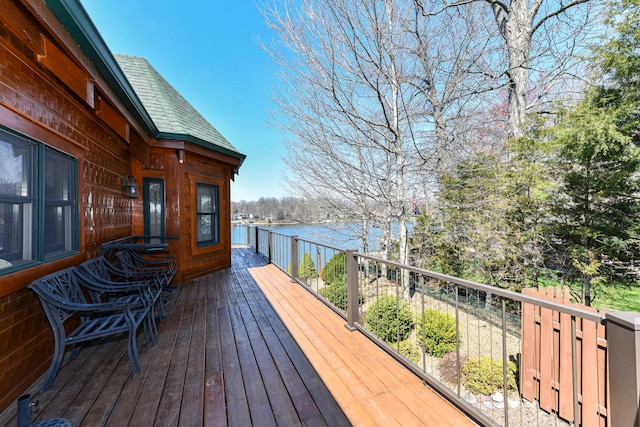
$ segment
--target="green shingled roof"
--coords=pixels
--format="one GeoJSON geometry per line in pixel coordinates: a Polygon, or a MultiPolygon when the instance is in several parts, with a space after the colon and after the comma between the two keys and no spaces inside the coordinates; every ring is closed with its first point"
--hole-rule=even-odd
{"type": "Polygon", "coordinates": [[[134,56],[115,54],[115,58],[155,125],[159,131],[158,138],[185,140],[244,160],[245,156],[239,153],[235,147],[216,129],[173,87],[143,58],[134,56]]]}

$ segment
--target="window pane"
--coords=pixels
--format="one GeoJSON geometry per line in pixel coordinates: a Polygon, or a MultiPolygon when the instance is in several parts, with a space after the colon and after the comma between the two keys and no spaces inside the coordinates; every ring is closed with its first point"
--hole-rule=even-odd
{"type": "MultiPolygon", "coordinates": [[[[165,226],[164,201],[164,182],[162,179],[148,178],[144,178],[143,182],[144,188],[144,234],[148,236],[161,236],[165,234],[164,228],[165,226]]],[[[149,239],[148,242],[153,243],[158,243],[162,240],[157,239],[149,239]]]]}
{"type": "Polygon", "coordinates": [[[198,246],[205,246],[219,243],[219,233],[218,202],[218,186],[209,184],[197,183],[196,188],[197,199],[196,202],[196,210],[197,238],[198,246]]]}
{"type": "Polygon", "coordinates": [[[45,176],[44,236],[44,248],[45,258],[54,256],[64,252],[76,249],[74,211],[76,198],[74,181],[75,169],[74,159],[48,148],[45,151],[45,166],[44,170],[45,176]]]}
{"type": "Polygon", "coordinates": [[[35,260],[34,231],[34,204],[33,191],[35,179],[34,163],[36,158],[37,144],[3,132],[0,135],[0,271],[6,268],[26,263],[35,260]]]}
{"type": "Polygon", "coordinates": [[[0,203],[0,269],[30,261],[34,259],[33,248],[32,243],[33,239],[32,232],[32,203],[0,203]]]}
{"type": "Polygon", "coordinates": [[[201,184],[199,184],[197,188],[197,202],[198,200],[197,211],[199,213],[212,213],[213,197],[213,186],[201,184]]]}
{"type": "Polygon", "coordinates": [[[30,182],[34,157],[35,144],[4,134],[0,134],[0,195],[26,197],[31,197],[31,189],[30,182]]]}
{"type": "Polygon", "coordinates": [[[78,249],[77,237],[78,233],[77,194],[77,168],[75,159],[37,142],[0,130],[0,275],[10,267],[46,261],[78,249]],[[35,165],[43,165],[42,169],[35,165]]]}
{"type": "Polygon", "coordinates": [[[60,153],[47,148],[45,156],[45,197],[47,201],[52,201],[67,202],[71,200],[72,196],[71,192],[72,190],[73,172],[73,160],[69,157],[60,153]]]}
{"type": "Polygon", "coordinates": [[[198,215],[198,229],[197,234],[198,234],[197,238],[199,242],[208,241],[213,240],[212,227],[211,228],[212,220],[210,215],[198,215]]]}

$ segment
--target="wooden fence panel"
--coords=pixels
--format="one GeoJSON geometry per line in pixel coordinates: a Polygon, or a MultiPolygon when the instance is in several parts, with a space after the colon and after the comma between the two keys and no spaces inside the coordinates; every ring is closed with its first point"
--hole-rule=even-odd
{"type": "Polygon", "coordinates": [[[606,427],[609,425],[608,420],[608,404],[610,401],[609,390],[608,359],[608,349],[606,337],[606,329],[604,324],[597,324],[598,362],[598,404],[599,426],[602,427],[606,427]]]}
{"type": "Polygon", "coordinates": [[[598,404],[598,393],[597,374],[598,370],[597,363],[597,345],[596,326],[594,322],[582,320],[582,371],[581,380],[582,388],[581,392],[582,400],[582,423],[583,427],[598,427],[598,422],[597,406],[598,404]]]}
{"type": "MultiPolygon", "coordinates": [[[[561,364],[559,386],[559,416],[564,419],[570,421],[574,420],[573,390],[572,345],[572,328],[571,315],[564,313],[560,313],[560,352],[559,361],[569,361],[561,364]]],[[[561,295],[561,301],[569,301],[570,295],[567,287],[561,295]]]]}
{"type": "MultiPolygon", "coordinates": [[[[553,362],[555,354],[554,340],[554,334],[553,313],[550,309],[540,308],[540,329],[541,345],[539,374],[540,390],[539,402],[541,407],[550,413],[555,409],[554,400],[554,389],[553,385],[555,381],[555,373],[553,367],[553,362]]],[[[543,298],[550,299],[548,295],[544,295],[543,298]]]]}
{"type": "MultiPolygon", "coordinates": [[[[572,323],[571,316],[530,304],[522,304],[522,347],[520,379],[522,397],[530,401],[538,401],[541,408],[549,412],[553,412],[566,421],[574,422],[573,362],[572,323]]],[[[607,407],[608,397],[607,351],[605,326],[581,319],[576,319],[576,356],[579,411],[579,424],[585,427],[608,427],[607,407]]],[[[531,289],[522,290],[524,294],[574,306],[590,309],[584,306],[570,303],[570,295],[568,287],[563,288],[531,289]]]]}
{"type": "Polygon", "coordinates": [[[522,348],[521,353],[520,380],[521,384],[520,388],[522,396],[529,401],[533,401],[537,400],[537,378],[536,355],[538,347],[535,339],[536,335],[535,308],[532,304],[523,304],[522,309],[522,337],[521,344],[522,348]],[[526,335],[527,339],[523,339],[526,335]]]}

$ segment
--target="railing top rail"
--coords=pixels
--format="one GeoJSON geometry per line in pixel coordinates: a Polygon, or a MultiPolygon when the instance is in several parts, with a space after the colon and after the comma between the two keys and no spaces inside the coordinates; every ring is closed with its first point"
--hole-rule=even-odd
{"type": "Polygon", "coordinates": [[[298,240],[304,242],[315,245],[321,247],[326,248],[337,251],[338,252],[346,252],[346,248],[341,248],[325,244],[316,242],[311,240],[298,238],[298,240]]]}
{"type": "Polygon", "coordinates": [[[535,297],[489,285],[479,283],[449,275],[390,261],[359,253],[354,253],[355,256],[373,261],[383,262],[388,266],[404,269],[408,271],[427,276],[435,279],[468,287],[495,295],[504,297],[524,303],[528,303],[536,305],[556,311],[600,323],[604,322],[606,318],[605,314],[580,308],[535,297]]]}
{"type": "Polygon", "coordinates": [[[274,235],[277,235],[291,238],[296,237],[300,241],[312,244],[330,249],[341,252],[345,252],[345,248],[342,248],[329,245],[306,239],[300,238],[296,235],[291,235],[267,229],[252,225],[251,228],[256,228],[260,231],[265,232],[270,232],[274,235]]]}
{"type": "Polygon", "coordinates": [[[293,235],[289,235],[282,233],[274,231],[271,231],[272,234],[278,236],[290,238],[294,237],[293,235]]]}
{"type": "MultiPolygon", "coordinates": [[[[599,323],[602,323],[607,319],[605,314],[555,302],[532,296],[460,278],[441,273],[399,263],[360,253],[352,249],[340,248],[305,239],[298,239],[298,240],[334,250],[344,252],[353,252],[355,256],[373,261],[385,263],[387,265],[430,277],[435,279],[468,287],[485,292],[489,294],[505,297],[514,300],[539,306],[599,323]]],[[[260,230],[271,231],[257,226],[251,226],[260,230]]]]}

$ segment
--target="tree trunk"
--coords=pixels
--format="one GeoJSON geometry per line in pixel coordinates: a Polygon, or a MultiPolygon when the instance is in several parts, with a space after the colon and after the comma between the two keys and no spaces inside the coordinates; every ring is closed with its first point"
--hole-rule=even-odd
{"type": "Polygon", "coordinates": [[[527,12],[527,0],[511,0],[509,14],[496,3],[492,3],[495,19],[501,33],[506,43],[508,54],[509,67],[507,72],[508,80],[508,123],[507,138],[517,138],[523,136],[526,116],[526,106],[528,74],[528,65],[532,33],[532,19],[527,12]]]}

